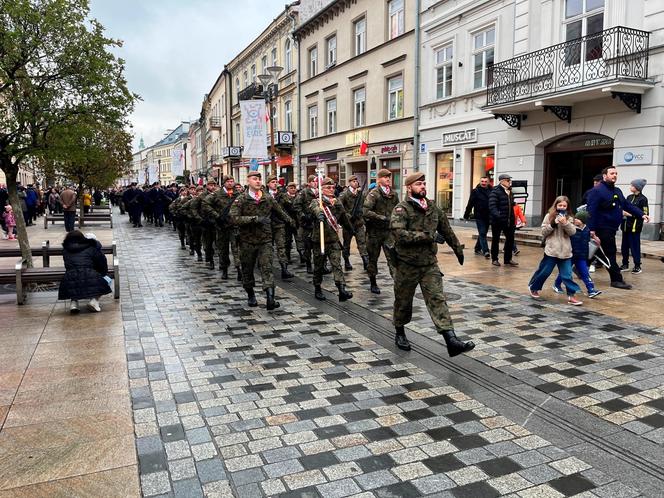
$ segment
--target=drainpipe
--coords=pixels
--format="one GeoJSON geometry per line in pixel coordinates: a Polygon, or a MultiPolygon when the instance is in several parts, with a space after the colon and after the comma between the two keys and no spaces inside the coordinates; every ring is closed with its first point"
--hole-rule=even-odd
{"type": "Polygon", "coordinates": [[[297,49],[297,108],[298,112],[297,127],[297,134],[296,147],[298,158],[298,185],[302,185],[302,166],[301,161],[302,157],[301,152],[301,119],[301,71],[300,65],[301,63],[300,46],[299,40],[294,39],[297,49]]]}
{"type": "Polygon", "coordinates": [[[420,146],[419,123],[420,91],[420,68],[421,46],[421,0],[416,0],[416,14],[415,37],[415,61],[414,86],[415,90],[414,95],[414,109],[413,132],[413,172],[419,171],[419,150],[420,146]]]}

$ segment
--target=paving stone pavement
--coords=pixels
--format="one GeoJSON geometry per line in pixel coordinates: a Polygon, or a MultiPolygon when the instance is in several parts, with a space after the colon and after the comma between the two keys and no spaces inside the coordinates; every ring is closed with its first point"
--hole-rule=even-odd
{"type": "MultiPolygon", "coordinates": [[[[615,476],[600,471],[421,368],[282,289],[277,292],[282,307],[274,312],[246,306],[245,293],[235,281],[222,282],[217,274],[192,261],[167,228],[134,230],[122,219],[115,230],[124,267],[122,310],[142,492],[146,496],[331,496],[413,496],[484,497],[639,496],[641,492],[624,484],[615,476]]],[[[477,358],[490,357],[494,361],[530,355],[526,350],[512,350],[507,335],[495,340],[483,340],[497,324],[480,314],[488,309],[472,301],[467,309],[454,305],[454,314],[478,313],[464,323],[465,331],[479,339],[477,358]]],[[[390,298],[388,291],[370,300],[359,292],[357,301],[385,313],[390,298]]],[[[462,295],[483,290],[458,283],[456,288],[462,295]]],[[[566,335],[556,332],[546,336],[541,341],[552,341],[566,335]]],[[[512,325],[513,335],[535,333],[512,325]]],[[[507,362],[516,367],[537,360],[528,356],[526,362],[507,362]]],[[[559,365],[555,360],[538,366],[559,365]]],[[[554,350],[541,346],[537,353],[554,350]]],[[[485,287],[482,296],[495,291],[485,287]]],[[[516,298],[523,317],[528,316],[516,298]]]]}

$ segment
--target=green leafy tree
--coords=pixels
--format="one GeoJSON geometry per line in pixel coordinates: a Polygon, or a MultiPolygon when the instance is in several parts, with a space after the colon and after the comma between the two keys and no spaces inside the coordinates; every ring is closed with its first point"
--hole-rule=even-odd
{"type": "MultiPolygon", "coordinates": [[[[16,212],[20,212],[16,181],[19,166],[28,158],[45,156],[47,147],[54,147],[53,132],[84,117],[90,122],[103,123],[116,129],[128,129],[127,119],[138,97],[128,90],[124,74],[124,61],[113,55],[112,49],[121,45],[119,41],[106,37],[102,25],[90,16],[88,0],[0,0],[0,167],[6,176],[10,201],[16,212]]],[[[23,257],[31,264],[30,249],[24,222],[21,216],[17,216],[18,237],[23,257]]]]}

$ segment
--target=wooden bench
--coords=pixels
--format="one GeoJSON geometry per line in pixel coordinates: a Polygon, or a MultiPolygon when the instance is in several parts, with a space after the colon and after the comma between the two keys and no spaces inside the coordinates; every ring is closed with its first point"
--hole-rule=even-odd
{"type": "MultiPolygon", "coordinates": [[[[63,256],[64,249],[60,246],[53,247],[49,246],[51,241],[47,240],[42,242],[41,248],[31,248],[31,254],[33,257],[40,256],[42,257],[43,267],[50,267],[50,256],[63,256]]],[[[14,257],[21,258],[22,254],[19,247],[13,248],[0,248],[0,258],[5,257],[14,257]]],[[[102,253],[107,254],[112,254],[113,258],[117,258],[117,246],[115,241],[112,241],[111,246],[102,246],[102,253]]]]}
{"type": "MultiPolygon", "coordinates": [[[[111,212],[107,213],[91,213],[85,214],[84,218],[85,224],[101,223],[110,222],[110,228],[113,228],[113,218],[111,212]]],[[[47,230],[48,228],[48,222],[50,221],[52,225],[56,222],[64,222],[64,214],[45,214],[44,217],[44,229],[47,230]]],[[[77,213],[75,220],[79,222],[79,229],[80,227],[80,218],[77,213]]]]}

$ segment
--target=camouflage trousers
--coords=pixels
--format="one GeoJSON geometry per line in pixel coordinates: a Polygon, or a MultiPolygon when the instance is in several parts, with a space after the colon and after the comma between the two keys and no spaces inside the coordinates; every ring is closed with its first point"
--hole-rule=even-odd
{"type": "Polygon", "coordinates": [[[202,243],[205,254],[205,261],[207,262],[214,261],[214,254],[215,232],[215,227],[202,227],[202,243]]]}
{"type": "Polygon", "coordinates": [[[367,230],[367,251],[368,259],[367,272],[370,277],[374,277],[378,274],[377,265],[381,250],[383,250],[391,276],[394,278],[394,268],[392,259],[386,245],[386,242],[390,234],[389,230],[367,230]]]}
{"type": "Polygon", "coordinates": [[[243,287],[246,289],[253,289],[255,285],[254,268],[258,264],[262,279],[262,286],[263,290],[275,287],[273,272],[273,260],[272,247],[269,243],[259,244],[253,244],[241,241],[239,245],[241,266],[243,279],[243,287]]]}
{"type": "MultiPolygon", "coordinates": [[[[353,221],[353,228],[355,232],[354,236],[358,251],[361,256],[367,256],[366,233],[365,223],[361,220],[353,221]]],[[[347,256],[350,255],[350,248],[353,235],[344,226],[343,231],[343,242],[344,252],[347,256]]]]}
{"type": "Polygon", "coordinates": [[[335,284],[345,284],[345,279],[342,267],[341,260],[342,252],[338,242],[331,244],[325,244],[325,255],[322,255],[320,251],[320,242],[316,240],[317,241],[313,241],[313,285],[321,285],[323,281],[323,268],[326,259],[329,260],[335,284]]]}
{"type": "Polygon", "coordinates": [[[286,249],[286,225],[278,225],[272,224],[272,241],[273,245],[276,250],[278,261],[280,265],[284,264],[288,264],[288,259],[286,249]]]}
{"type": "Polygon", "coordinates": [[[302,243],[302,253],[305,260],[311,262],[312,260],[313,241],[312,240],[312,229],[300,227],[298,230],[299,236],[302,243]]]}
{"type": "Polygon", "coordinates": [[[286,225],[286,230],[285,234],[286,238],[286,253],[288,258],[292,250],[293,238],[295,241],[295,246],[298,253],[303,253],[303,247],[302,240],[300,237],[299,229],[296,229],[286,225]]]}
{"type": "Polygon", "coordinates": [[[414,294],[419,284],[428,311],[437,331],[453,330],[453,326],[443,289],[442,274],[437,265],[421,266],[414,266],[398,260],[394,275],[394,291],[395,299],[393,309],[393,323],[395,327],[404,326],[412,320],[412,309],[414,294]]]}
{"type": "Polygon", "coordinates": [[[175,223],[176,228],[179,236],[179,238],[182,244],[185,244],[186,234],[186,225],[183,221],[178,219],[175,223]]]}
{"type": "Polygon", "coordinates": [[[232,252],[234,265],[239,268],[241,264],[239,250],[237,242],[236,234],[233,228],[227,227],[216,229],[215,244],[218,255],[220,268],[228,268],[230,265],[230,252],[232,252]]]}
{"type": "Polygon", "coordinates": [[[201,241],[202,231],[200,226],[192,224],[187,224],[187,229],[190,249],[195,251],[199,256],[201,253],[201,241]]]}

